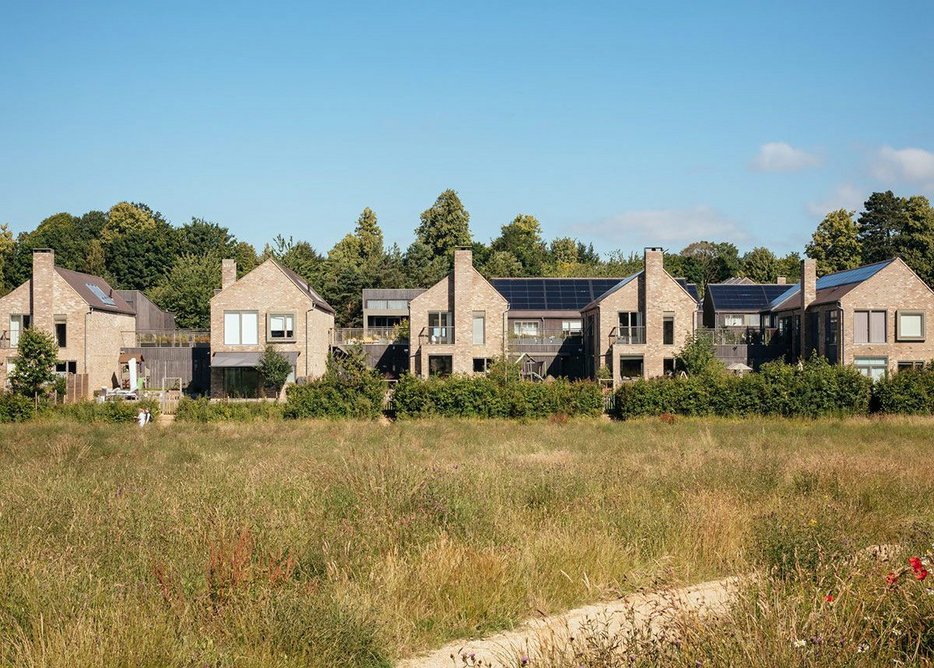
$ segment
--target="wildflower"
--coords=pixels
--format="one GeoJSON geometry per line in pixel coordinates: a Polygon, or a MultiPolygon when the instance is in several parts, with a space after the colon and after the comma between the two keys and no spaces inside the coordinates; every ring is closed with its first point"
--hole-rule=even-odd
{"type": "Polygon", "coordinates": [[[523,655],[520,659],[520,665],[523,666],[527,666],[529,662],[529,660],[527,656],[523,655]]]}
{"type": "Polygon", "coordinates": [[[909,565],[916,571],[922,568],[922,562],[920,558],[916,556],[911,556],[908,560],[909,565]]]}
{"type": "Polygon", "coordinates": [[[898,580],[898,576],[893,572],[889,572],[886,578],[886,582],[887,586],[894,586],[898,580]]]}
{"type": "Polygon", "coordinates": [[[862,653],[867,652],[870,648],[869,644],[867,643],[861,643],[857,648],[857,653],[862,653]]]}
{"type": "Polygon", "coordinates": [[[927,577],[928,573],[927,569],[922,568],[915,571],[915,576],[917,580],[922,581],[927,577]]]}
{"type": "Polygon", "coordinates": [[[825,597],[825,602],[829,603],[833,603],[835,599],[835,597],[830,593],[828,593],[825,597]]]}
{"type": "Polygon", "coordinates": [[[806,646],[807,642],[806,640],[802,639],[798,639],[794,641],[793,642],[793,646],[797,648],[802,648],[806,646]]]}

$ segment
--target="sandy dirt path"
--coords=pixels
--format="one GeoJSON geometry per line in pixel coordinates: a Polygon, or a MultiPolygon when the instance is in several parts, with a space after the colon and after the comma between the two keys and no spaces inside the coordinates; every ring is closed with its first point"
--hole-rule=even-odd
{"type": "Polygon", "coordinates": [[[518,665],[518,657],[527,656],[534,657],[548,645],[559,643],[580,632],[582,628],[599,619],[602,629],[611,634],[625,633],[635,626],[642,627],[639,631],[656,632],[679,612],[688,611],[701,616],[725,609],[737,593],[740,577],[730,577],[681,588],[635,593],[614,601],[577,608],[558,615],[527,620],[514,630],[493,635],[485,638],[458,640],[424,655],[404,660],[397,664],[398,668],[452,668],[465,665],[461,657],[473,655],[473,662],[483,661],[482,666],[510,667],[518,665]]]}

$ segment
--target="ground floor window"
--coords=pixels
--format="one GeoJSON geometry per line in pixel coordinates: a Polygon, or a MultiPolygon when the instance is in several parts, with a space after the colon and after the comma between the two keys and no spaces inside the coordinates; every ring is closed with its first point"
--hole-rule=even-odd
{"type": "Polygon", "coordinates": [[[448,376],[452,374],[453,370],[453,363],[452,356],[448,355],[433,355],[428,357],[428,370],[430,376],[448,376]]]}
{"type": "Polygon", "coordinates": [[[251,367],[228,367],[224,369],[224,391],[227,397],[234,398],[255,398],[259,397],[260,379],[258,369],[251,367]]]}
{"type": "Polygon", "coordinates": [[[899,361],[897,364],[898,371],[909,370],[920,370],[924,368],[924,361],[899,361]]]}
{"type": "Polygon", "coordinates": [[[77,365],[76,361],[58,361],[55,368],[56,373],[63,374],[67,373],[70,374],[75,374],[77,373],[76,369],[77,365]]]}
{"type": "Polygon", "coordinates": [[[885,377],[888,364],[887,358],[855,358],[854,363],[855,368],[863,375],[869,377],[874,381],[885,377]]]}
{"type": "Polygon", "coordinates": [[[620,358],[620,377],[625,380],[632,379],[638,379],[643,377],[644,360],[642,356],[636,357],[635,356],[629,357],[625,356],[620,358]]]}
{"type": "Polygon", "coordinates": [[[474,373],[484,373],[488,371],[493,361],[488,358],[473,358],[473,369],[474,373]]]}

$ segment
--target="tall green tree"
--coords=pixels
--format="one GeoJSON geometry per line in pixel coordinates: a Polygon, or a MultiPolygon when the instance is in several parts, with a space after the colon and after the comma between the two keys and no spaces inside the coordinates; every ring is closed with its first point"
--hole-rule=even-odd
{"type": "Polygon", "coordinates": [[[785,278],[787,283],[795,283],[800,281],[801,273],[801,257],[799,253],[795,252],[791,252],[778,259],[777,264],[777,275],[785,278]]]}
{"type": "Polygon", "coordinates": [[[514,254],[508,251],[501,250],[492,252],[482,268],[482,273],[488,277],[519,277],[527,274],[522,264],[514,254]]]}
{"type": "Polygon", "coordinates": [[[87,251],[87,239],[78,226],[79,219],[70,214],[62,212],[52,215],[40,222],[33,231],[20,234],[13,249],[8,278],[12,283],[11,287],[18,286],[30,278],[32,270],[32,251],[37,248],[52,248],[55,252],[55,261],[58,266],[77,271],[84,271],[87,251]]]}
{"type": "Polygon", "coordinates": [[[6,274],[6,268],[12,257],[13,251],[15,247],[15,240],[12,232],[6,224],[0,224],[0,296],[2,296],[16,286],[8,285],[5,278],[6,274]]]}
{"type": "Polygon", "coordinates": [[[741,271],[742,275],[757,283],[771,283],[775,281],[777,274],[777,259],[772,251],[764,247],[756,247],[744,255],[742,259],[742,266],[741,271]]]}
{"type": "Polygon", "coordinates": [[[905,226],[906,208],[906,199],[897,196],[891,191],[872,193],[864,204],[864,208],[857,221],[858,235],[861,250],[862,262],[873,263],[889,259],[896,254],[895,239],[905,226]]]}
{"type": "Polygon", "coordinates": [[[716,283],[737,275],[741,265],[737,247],[733,243],[723,242],[698,241],[690,244],[679,253],[683,259],[683,275],[691,281],[703,287],[710,283],[716,283]]]}
{"type": "Polygon", "coordinates": [[[905,202],[905,213],[904,222],[895,239],[895,254],[902,258],[920,277],[930,285],[934,283],[934,209],[926,197],[918,195],[907,198],[905,202]]]}
{"type": "Polygon", "coordinates": [[[56,378],[55,370],[58,354],[58,347],[55,339],[50,333],[34,328],[27,328],[19,337],[15,367],[9,376],[9,382],[13,391],[24,396],[32,397],[45,395],[48,387],[56,378]]]}
{"type": "Polygon", "coordinates": [[[383,233],[378,223],[377,215],[367,206],[361,213],[355,225],[354,236],[357,242],[360,259],[364,262],[380,262],[385,254],[383,233]]]}
{"type": "Polygon", "coordinates": [[[190,222],[178,229],[179,254],[200,255],[212,254],[216,257],[227,258],[233,256],[237,241],[227,228],[200,218],[193,217],[190,222]]]}
{"type": "Polygon", "coordinates": [[[125,232],[104,239],[104,249],[106,269],[115,282],[117,288],[126,289],[148,290],[158,284],[161,278],[171,270],[178,253],[177,230],[166,221],[153,219],[152,225],[127,228],[125,232]]]}
{"type": "Polygon", "coordinates": [[[447,255],[456,247],[467,246],[471,245],[471,235],[469,227],[469,215],[455,191],[448,189],[440,194],[433,205],[420,215],[421,222],[416,231],[416,239],[436,255],[447,255]]]}
{"type": "Polygon", "coordinates": [[[267,245],[264,251],[264,258],[272,257],[284,266],[296,272],[312,285],[318,285],[324,269],[324,258],[306,241],[295,241],[291,236],[287,239],[278,234],[271,244],[267,245]]]}
{"type": "Polygon", "coordinates": [[[807,257],[817,260],[817,269],[819,276],[856,267],[861,264],[861,251],[858,227],[853,218],[854,213],[845,209],[840,209],[828,213],[819,224],[805,250],[807,257]]]}
{"type": "Polygon", "coordinates": [[[156,216],[153,211],[144,205],[130,203],[124,201],[116,204],[109,209],[107,216],[107,220],[102,229],[101,234],[104,241],[109,243],[118,237],[134,232],[155,229],[160,216],[156,216]]]}
{"type": "Polygon", "coordinates": [[[210,327],[210,300],[221,283],[220,256],[214,254],[200,255],[185,254],[176,259],[171,269],[148,294],[151,299],[161,307],[175,314],[176,323],[180,328],[193,329],[206,329],[210,327]]]}
{"type": "Polygon", "coordinates": [[[541,226],[538,220],[533,216],[525,214],[518,214],[509,224],[502,226],[500,236],[492,242],[490,247],[493,252],[508,252],[520,263],[522,272],[526,275],[533,276],[540,276],[547,256],[547,247],[542,238],[541,226]]]}

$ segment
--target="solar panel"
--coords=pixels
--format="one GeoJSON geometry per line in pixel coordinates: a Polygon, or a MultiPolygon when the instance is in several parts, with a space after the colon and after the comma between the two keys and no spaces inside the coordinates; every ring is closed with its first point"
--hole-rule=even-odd
{"type": "Polygon", "coordinates": [[[781,295],[789,291],[794,286],[782,285],[730,284],[710,284],[708,288],[717,310],[752,311],[758,311],[768,308],[771,302],[781,295]]]}
{"type": "Polygon", "coordinates": [[[817,280],[817,289],[824,289],[861,282],[869,278],[889,264],[891,261],[883,262],[834,273],[822,277],[817,280]]]}
{"type": "Polygon", "coordinates": [[[103,304],[111,306],[115,306],[115,302],[114,299],[107,295],[98,285],[90,283],[86,283],[86,286],[103,304]]]}
{"type": "Polygon", "coordinates": [[[492,285],[509,303],[513,310],[579,310],[621,282],[620,278],[569,278],[553,279],[531,278],[502,278],[491,280],[492,285]]]}

